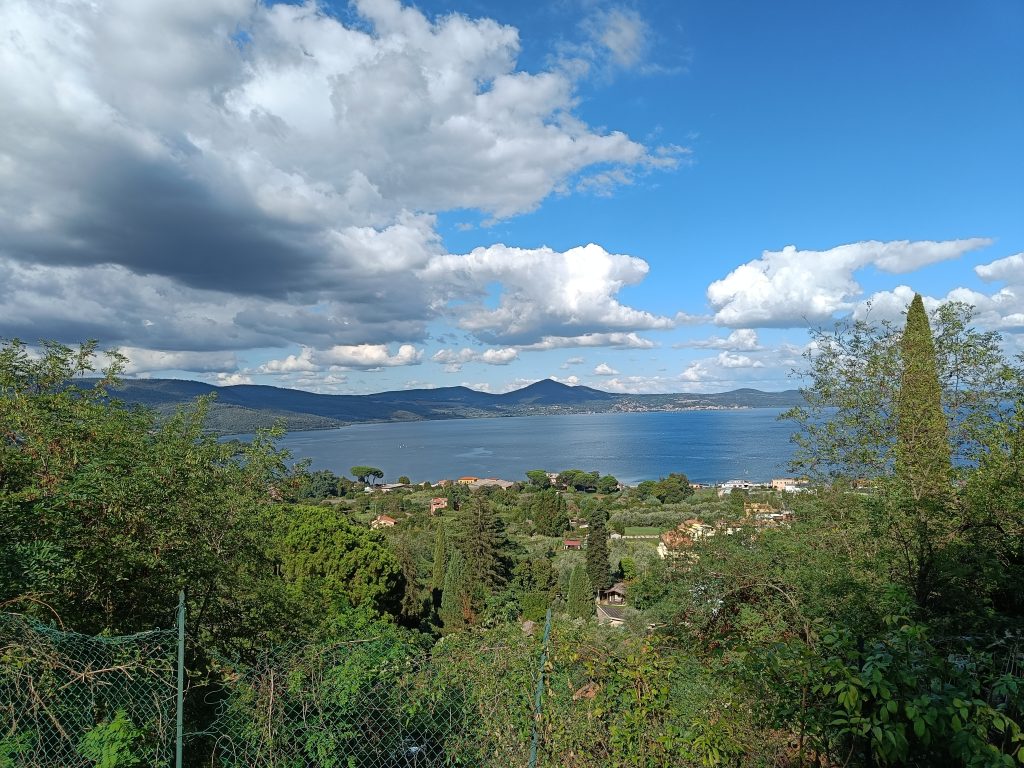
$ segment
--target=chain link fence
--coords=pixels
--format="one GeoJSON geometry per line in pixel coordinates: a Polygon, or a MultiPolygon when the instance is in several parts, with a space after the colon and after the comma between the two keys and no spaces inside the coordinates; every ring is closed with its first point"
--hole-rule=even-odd
{"type": "MultiPolygon", "coordinates": [[[[541,639],[521,634],[512,641],[487,647],[465,647],[465,637],[449,636],[428,649],[390,635],[333,643],[283,645],[267,651],[248,663],[214,658],[207,673],[214,682],[192,682],[185,704],[186,724],[182,745],[183,765],[217,768],[433,768],[443,766],[529,766],[541,639]]],[[[120,637],[91,637],[42,625],[15,614],[0,614],[0,768],[170,766],[175,764],[177,697],[177,631],[161,630],[120,637]]]]}
{"type": "MultiPolygon", "coordinates": [[[[322,768],[437,768],[441,766],[527,766],[532,722],[529,685],[519,685],[505,697],[486,696],[468,680],[444,673],[425,651],[409,652],[375,639],[329,645],[279,648],[248,667],[223,666],[224,684],[206,695],[220,699],[216,718],[205,732],[191,734],[185,743],[187,754],[204,754],[204,764],[229,768],[282,768],[301,765],[322,768]]],[[[507,666],[522,666],[522,660],[505,657],[501,648],[488,652],[486,662],[497,676],[507,672],[507,666]]]]}
{"type": "Polygon", "coordinates": [[[120,637],[92,637],[36,624],[17,614],[0,614],[0,765],[4,768],[74,767],[100,765],[168,766],[174,762],[176,695],[176,632],[160,630],[120,637]]]}

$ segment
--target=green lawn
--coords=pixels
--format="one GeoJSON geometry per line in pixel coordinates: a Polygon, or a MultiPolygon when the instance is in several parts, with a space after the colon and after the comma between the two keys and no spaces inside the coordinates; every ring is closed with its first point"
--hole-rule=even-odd
{"type": "Polygon", "coordinates": [[[662,533],[664,529],[660,527],[624,527],[624,536],[658,536],[662,533]]]}

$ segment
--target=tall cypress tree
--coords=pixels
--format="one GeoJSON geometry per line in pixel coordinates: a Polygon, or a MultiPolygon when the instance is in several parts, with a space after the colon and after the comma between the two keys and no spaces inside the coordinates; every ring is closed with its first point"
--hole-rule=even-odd
{"type": "Polygon", "coordinates": [[[585,551],[586,571],[593,590],[607,588],[611,582],[610,552],[609,547],[605,511],[599,508],[592,513],[588,522],[587,547],[585,551]]]}
{"type": "Polygon", "coordinates": [[[465,626],[469,609],[468,585],[466,561],[458,550],[454,550],[448,562],[445,574],[439,614],[445,632],[457,631],[465,626]]]}
{"type": "Polygon", "coordinates": [[[896,404],[897,434],[895,465],[897,478],[915,501],[926,499],[941,500],[950,489],[951,471],[951,450],[949,441],[947,420],[943,411],[934,342],[921,296],[916,293],[908,309],[906,325],[900,342],[902,370],[896,404]]]}
{"type": "Polygon", "coordinates": [[[445,567],[448,555],[448,550],[444,523],[438,520],[435,535],[431,582],[432,589],[439,590],[443,588],[445,576],[445,567]]]}
{"type": "Polygon", "coordinates": [[[594,590],[585,567],[577,564],[572,570],[567,588],[566,601],[566,609],[569,615],[575,618],[586,618],[594,615],[594,590]]]}

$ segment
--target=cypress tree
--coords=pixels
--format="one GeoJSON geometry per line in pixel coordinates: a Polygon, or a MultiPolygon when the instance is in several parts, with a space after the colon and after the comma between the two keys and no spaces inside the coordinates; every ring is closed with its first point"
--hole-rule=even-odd
{"type": "Polygon", "coordinates": [[[585,569],[582,565],[578,565],[571,571],[566,598],[566,609],[568,614],[575,618],[586,618],[594,615],[594,589],[585,569]]]}
{"type": "Polygon", "coordinates": [[[445,573],[439,613],[439,617],[446,632],[457,631],[465,626],[468,612],[467,571],[465,560],[459,550],[454,550],[448,562],[445,573]]]}
{"type": "Polygon", "coordinates": [[[610,554],[604,509],[596,509],[588,522],[587,546],[585,553],[587,575],[591,584],[594,589],[601,589],[610,585],[611,581],[610,554]]]}
{"type": "Polygon", "coordinates": [[[447,542],[445,534],[445,525],[440,521],[438,521],[435,536],[431,582],[432,589],[439,590],[443,588],[445,577],[445,566],[447,559],[447,542]]]}
{"type": "Polygon", "coordinates": [[[943,411],[934,342],[921,296],[916,293],[908,309],[906,325],[900,344],[902,371],[896,404],[897,434],[895,465],[897,479],[916,502],[925,499],[940,500],[948,492],[951,478],[951,450],[949,441],[947,420],[943,411]]]}

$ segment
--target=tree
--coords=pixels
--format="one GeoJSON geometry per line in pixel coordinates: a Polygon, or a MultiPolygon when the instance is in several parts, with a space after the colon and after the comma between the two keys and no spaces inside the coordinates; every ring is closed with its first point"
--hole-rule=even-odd
{"type": "Polygon", "coordinates": [[[364,484],[370,483],[370,478],[380,479],[385,475],[381,469],[375,467],[360,465],[349,468],[352,475],[364,484]]]}
{"type": "Polygon", "coordinates": [[[282,509],[279,521],[283,529],[279,537],[278,555],[284,577],[304,595],[327,606],[364,606],[378,613],[398,613],[405,587],[401,565],[389,548],[382,533],[357,527],[332,509],[297,505],[282,509]]]}
{"type": "Polygon", "coordinates": [[[453,535],[455,548],[459,550],[466,564],[467,573],[472,574],[469,588],[474,612],[482,607],[487,597],[497,591],[507,583],[512,567],[511,545],[506,536],[503,522],[492,510],[487,498],[474,494],[455,516],[453,535]]]}
{"type": "Polygon", "coordinates": [[[923,606],[930,600],[940,573],[940,552],[951,539],[953,526],[948,505],[952,471],[947,419],[943,413],[934,344],[921,296],[916,294],[908,310],[905,329],[900,341],[901,375],[896,400],[895,494],[881,497],[895,537],[898,555],[904,566],[908,587],[919,605],[923,606]]]}
{"type": "Polygon", "coordinates": [[[525,473],[532,486],[536,488],[543,489],[549,488],[551,484],[550,479],[544,470],[536,469],[538,470],[530,470],[525,473]]]}
{"type": "Polygon", "coordinates": [[[446,567],[439,614],[445,632],[452,632],[463,628],[473,615],[469,590],[467,564],[461,552],[453,550],[446,567]]]}
{"type": "MultiPolygon", "coordinates": [[[[889,321],[874,322],[869,318],[839,323],[832,329],[812,330],[812,342],[805,357],[809,366],[801,373],[809,383],[801,390],[806,403],[783,414],[797,424],[793,469],[820,479],[843,477],[848,479],[881,477],[891,471],[895,458],[898,383],[901,375],[901,329],[889,321]]],[[[999,333],[977,331],[972,325],[973,307],[951,301],[940,306],[931,316],[935,350],[936,370],[955,465],[966,465],[986,454],[987,434],[995,425],[1012,419],[1013,390],[1020,373],[1003,358],[999,333]]]]}
{"type": "Polygon", "coordinates": [[[619,482],[614,476],[606,475],[599,478],[597,485],[597,491],[602,494],[610,494],[618,491],[619,482]]]}
{"type": "Polygon", "coordinates": [[[907,313],[906,326],[900,342],[902,369],[896,403],[897,437],[895,451],[895,467],[897,476],[916,502],[926,498],[940,500],[949,492],[952,466],[947,421],[943,412],[934,343],[921,296],[916,293],[907,313]]]}
{"type": "Polygon", "coordinates": [[[594,588],[587,574],[587,570],[581,565],[577,565],[572,570],[568,585],[566,597],[566,609],[568,614],[575,618],[587,618],[594,615],[594,588]]]}
{"type": "Polygon", "coordinates": [[[410,485],[412,480],[407,476],[403,475],[398,478],[398,483],[404,485],[410,485]]]}
{"type": "Polygon", "coordinates": [[[536,532],[545,536],[561,536],[568,527],[568,517],[567,508],[564,498],[553,489],[549,488],[538,493],[532,494],[530,505],[530,513],[533,520],[536,532]]]}
{"type": "Polygon", "coordinates": [[[443,587],[445,575],[445,567],[448,557],[448,547],[445,532],[444,522],[438,521],[436,527],[434,543],[431,583],[431,587],[436,590],[440,590],[443,587]]]}
{"type": "Polygon", "coordinates": [[[309,473],[303,472],[298,476],[298,487],[295,495],[299,499],[310,499],[319,500],[338,495],[339,485],[339,479],[331,470],[320,470],[309,473]]]}
{"type": "Polygon", "coordinates": [[[650,480],[643,480],[636,486],[636,490],[641,499],[658,498],[656,497],[657,487],[657,482],[650,480]]]}
{"type": "Polygon", "coordinates": [[[682,473],[671,473],[665,478],[661,478],[654,486],[653,495],[663,503],[680,503],[693,494],[693,490],[686,475],[682,473]]]}
{"type": "Polygon", "coordinates": [[[596,471],[592,472],[587,472],[577,469],[567,469],[557,475],[556,479],[556,483],[561,486],[574,489],[580,491],[595,491],[600,477],[596,471]]]}
{"type": "Polygon", "coordinates": [[[250,444],[220,442],[204,430],[210,399],[202,399],[159,421],[152,411],[118,402],[116,377],[125,359],[113,352],[99,379],[84,382],[81,377],[93,373],[99,356],[94,341],[74,348],[46,341],[35,356],[19,341],[0,344],[0,601],[28,614],[39,612],[49,621],[57,614],[65,625],[82,632],[128,633],[163,624],[176,590],[187,587],[191,630],[200,641],[226,651],[232,643],[285,634],[304,610],[281,595],[266,546],[273,538],[269,512],[289,477],[282,455],[273,446],[273,434],[260,432],[250,444]]]}
{"type": "Polygon", "coordinates": [[[585,551],[586,569],[589,581],[595,589],[603,589],[611,584],[611,570],[609,556],[608,532],[606,526],[606,516],[604,510],[597,508],[593,513],[588,522],[587,547],[585,551]]]}

